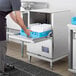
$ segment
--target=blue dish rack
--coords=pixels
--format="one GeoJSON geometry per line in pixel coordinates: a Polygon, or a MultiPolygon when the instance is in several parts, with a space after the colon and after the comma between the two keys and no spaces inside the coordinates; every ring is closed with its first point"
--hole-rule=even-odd
{"type": "Polygon", "coordinates": [[[76,25],[76,17],[74,17],[71,19],[71,23],[74,25],[76,25]]]}
{"type": "Polygon", "coordinates": [[[20,31],[20,35],[27,37],[27,35],[22,28],[20,31]]]}
{"type": "Polygon", "coordinates": [[[37,33],[39,32],[30,32],[30,37],[32,38],[36,38],[47,37],[50,32],[51,32],[51,30],[47,30],[49,31],[41,32],[37,33]]]}
{"type": "MultiPolygon", "coordinates": [[[[30,32],[30,36],[28,36],[35,39],[36,38],[47,37],[50,32],[53,32],[50,30],[43,32],[30,32]]],[[[26,35],[24,31],[23,30],[23,29],[20,30],[20,35],[28,37],[27,36],[27,33],[26,35]]]]}

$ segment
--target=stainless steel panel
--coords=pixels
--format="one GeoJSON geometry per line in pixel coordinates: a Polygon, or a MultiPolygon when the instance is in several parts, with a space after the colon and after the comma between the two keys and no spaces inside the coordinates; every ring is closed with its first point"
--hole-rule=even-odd
{"type": "Polygon", "coordinates": [[[68,60],[68,64],[70,69],[73,69],[73,31],[71,30],[69,31],[68,32],[68,40],[69,38],[68,43],[68,47],[69,53],[68,60]]]}
{"type": "Polygon", "coordinates": [[[34,43],[28,44],[27,48],[27,52],[40,56],[47,57],[48,58],[52,58],[52,39],[50,37],[50,39],[36,43],[34,43]]]}
{"type": "Polygon", "coordinates": [[[52,20],[53,31],[54,43],[54,58],[60,57],[65,55],[68,54],[68,29],[67,25],[70,21],[70,17],[69,19],[70,16],[68,11],[63,12],[62,10],[62,12],[58,12],[53,14],[52,17],[53,22],[52,20]]]}
{"type": "MultiPolygon", "coordinates": [[[[73,35],[73,36],[71,44],[72,46],[71,49],[72,53],[71,51],[72,56],[72,60],[71,58],[72,64],[72,69],[75,69],[76,71],[76,33],[75,32],[71,34],[73,35]],[[74,44],[72,44],[72,43],[73,43],[74,44]]],[[[72,30],[72,32],[73,32],[73,31],[72,30]]]]}

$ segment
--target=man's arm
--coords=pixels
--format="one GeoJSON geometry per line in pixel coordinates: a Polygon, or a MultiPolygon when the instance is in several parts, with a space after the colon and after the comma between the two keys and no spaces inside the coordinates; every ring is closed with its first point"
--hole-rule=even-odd
{"type": "Polygon", "coordinates": [[[30,32],[26,27],[22,18],[21,17],[21,12],[19,11],[15,11],[15,13],[11,12],[13,13],[10,13],[11,18],[18,24],[19,24],[19,25],[24,31],[27,35],[30,35],[30,32]]]}
{"type": "Polygon", "coordinates": [[[16,22],[18,24],[14,13],[12,12],[11,11],[10,16],[14,22],[16,22]]]}

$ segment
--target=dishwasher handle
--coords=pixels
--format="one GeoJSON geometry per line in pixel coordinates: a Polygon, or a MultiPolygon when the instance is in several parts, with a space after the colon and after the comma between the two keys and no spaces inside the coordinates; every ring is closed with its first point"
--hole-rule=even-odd
{"type": "Polygon", "coordinates": [[[48,37],[52,37],[53,33],[51,31],[48,35],[48,37]]]}

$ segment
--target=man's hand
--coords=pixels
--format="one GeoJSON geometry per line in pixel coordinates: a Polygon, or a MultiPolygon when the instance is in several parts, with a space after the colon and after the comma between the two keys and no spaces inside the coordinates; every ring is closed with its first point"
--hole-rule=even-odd
{"type": "Polygon", "coordinates": [[[27,29],[25,31],[27,32],[25,32],[29,37],[31,30],[27,29]]]}

